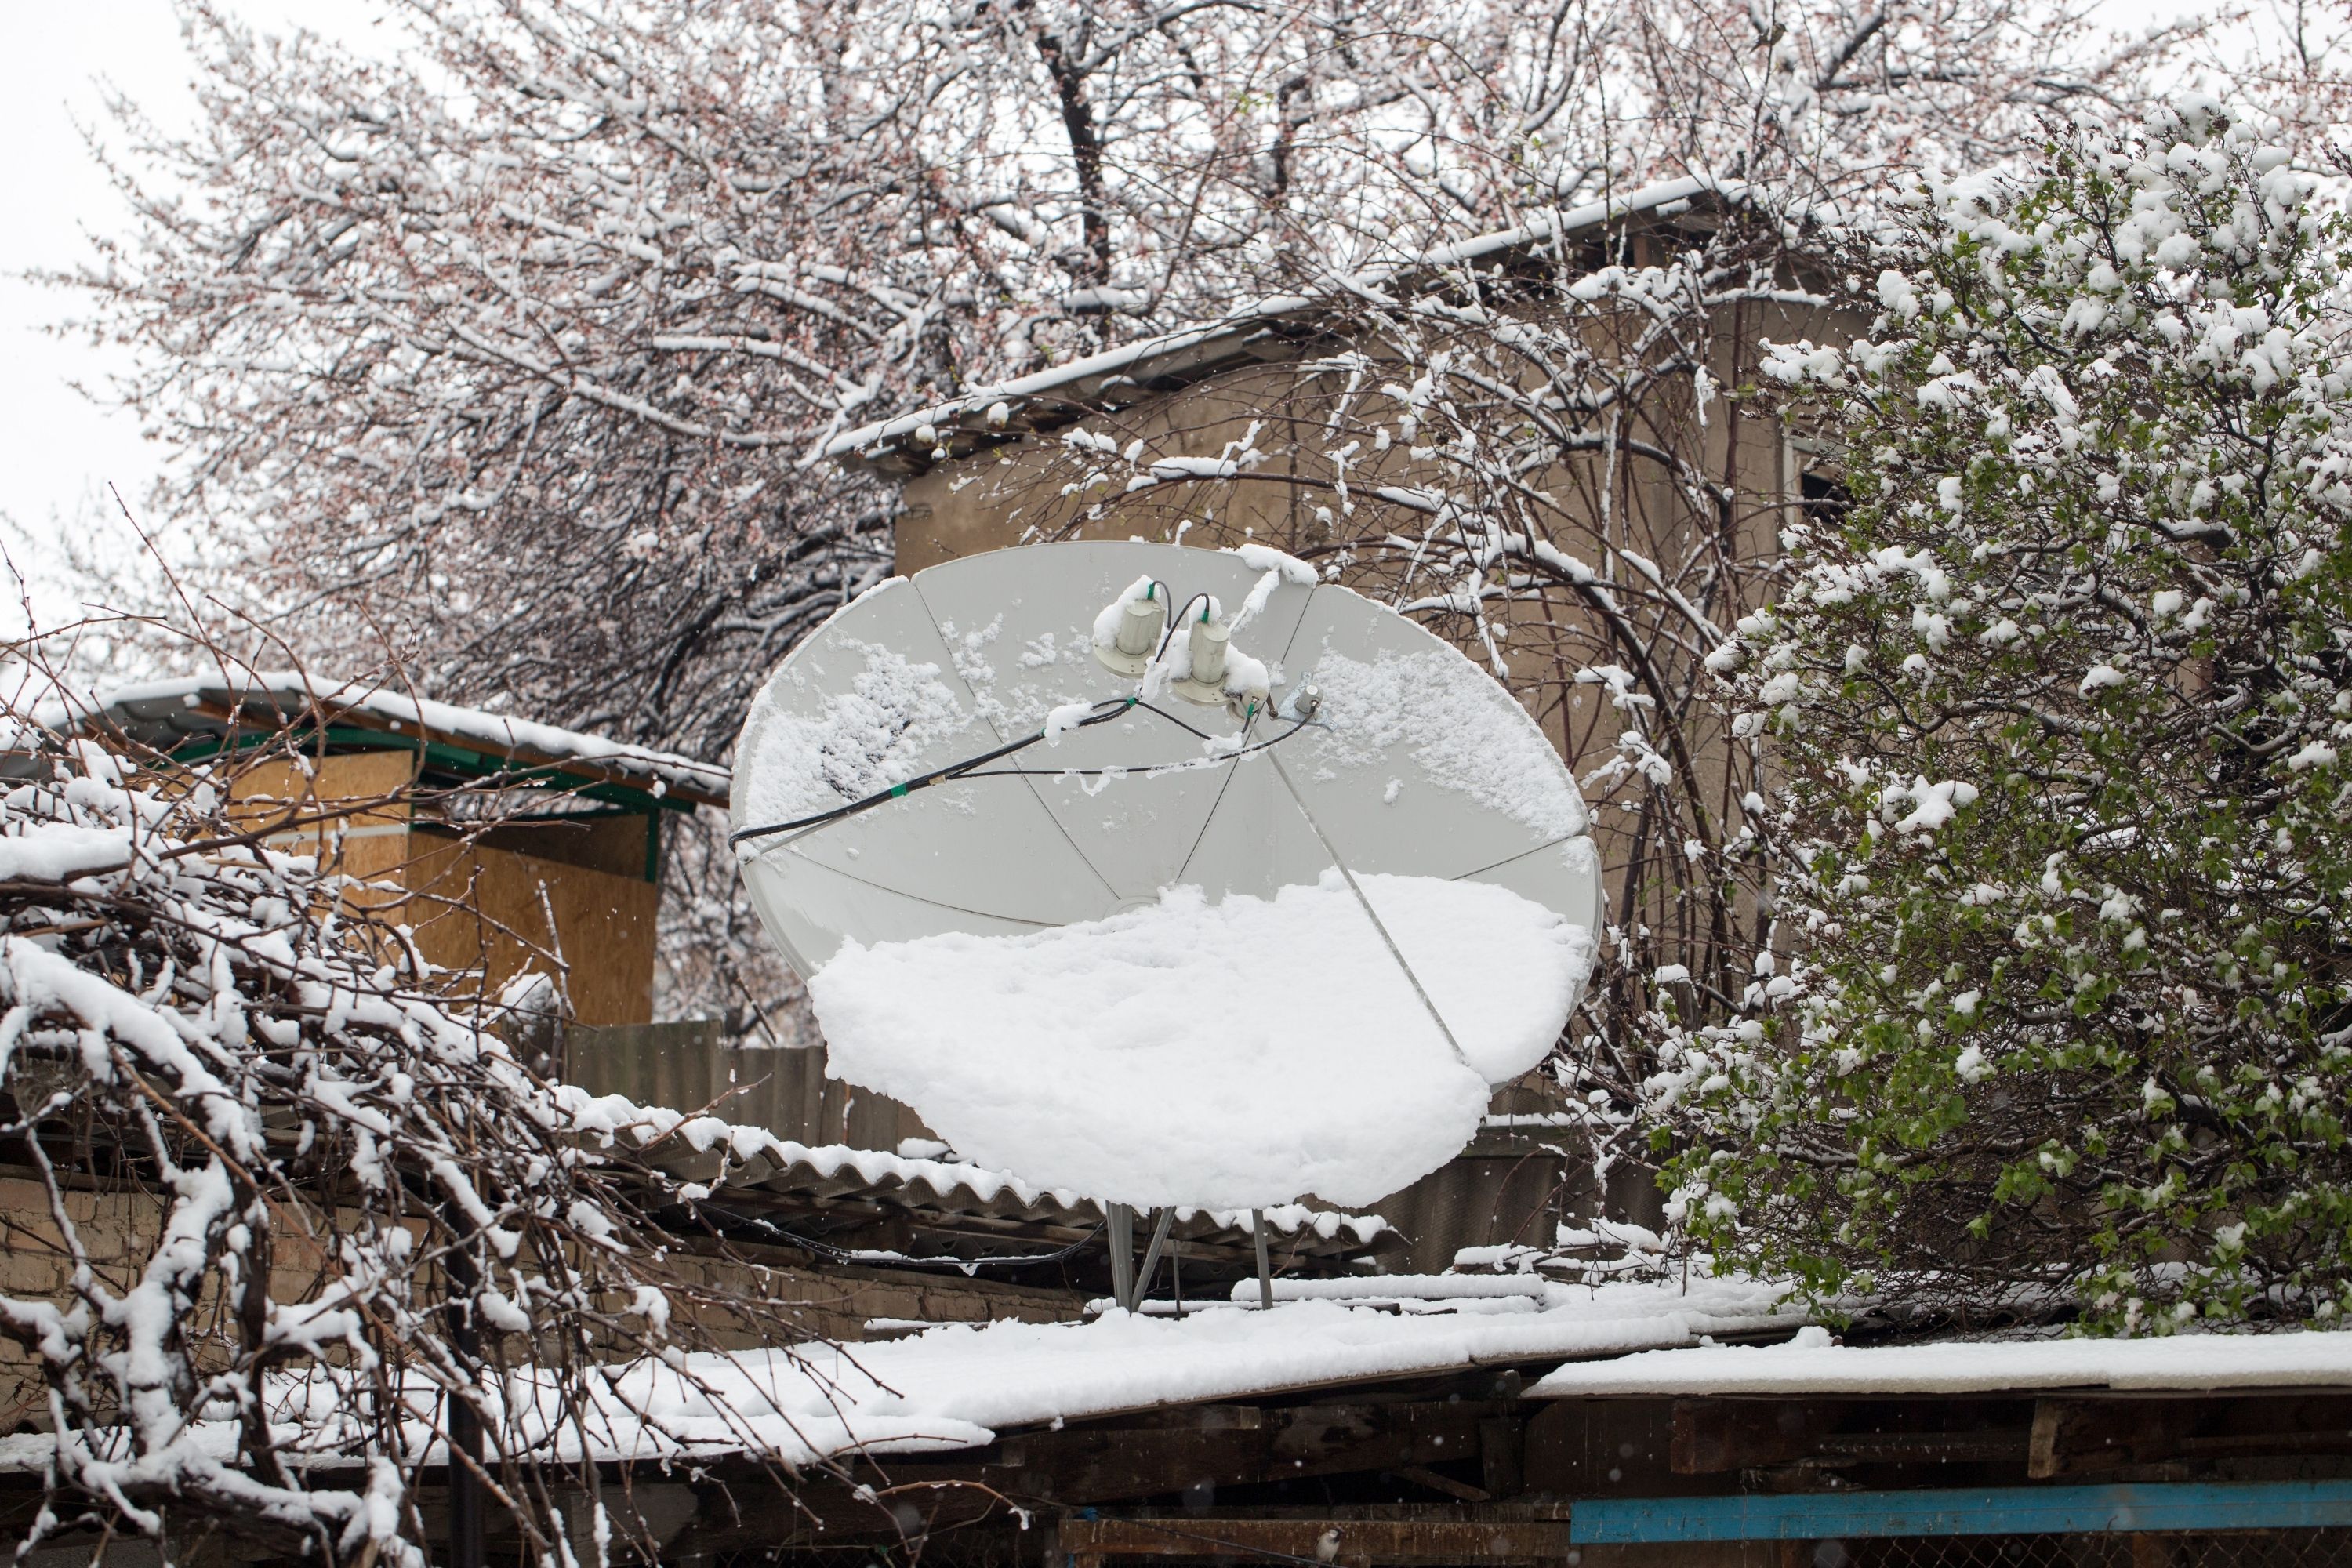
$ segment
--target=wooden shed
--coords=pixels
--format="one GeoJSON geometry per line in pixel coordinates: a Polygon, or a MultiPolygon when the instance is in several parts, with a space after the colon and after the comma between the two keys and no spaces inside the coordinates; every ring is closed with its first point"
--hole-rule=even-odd
{"type": "Polygon", "coordinates": [[[642,1024],[653,1017],[656,922],[665,823],[676,813],[724,804],[729,778],[724,768],[559,728],[416,698],[392,688],[299,674],[235,672],[118,687],[58,728],[115,735],[175,763],[234,762],[226,773],[233,816],[280,849],[320,856],[324,865],[369,884],[347,896],[387,910],[427,962],[456,973],[457,993],[493,997],[526,970],[549,973],[571,1018],[585,1026],[642,1024]]]}

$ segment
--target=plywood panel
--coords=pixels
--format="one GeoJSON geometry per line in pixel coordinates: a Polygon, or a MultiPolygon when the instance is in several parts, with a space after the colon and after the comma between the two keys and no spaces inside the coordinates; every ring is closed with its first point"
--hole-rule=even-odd
{"type": "Polygon", "coordinates": [[[248,830],[291,819],[299,825],[269,835],[264,842],[278,852],[315,857],[323,874],[346,876],[371,887],[344,887],[339,898],[343,909],[380,907],[396,900],[400,868],[410,856],[411,789],[417,771],[418,754],[404,748],[307,756],[300,765],[283,755],[256,760],[238,765],[229,778],[227,816],[233,825],[248,830]]]}
{"type": "Polygon", "coordinates": [[[503,823],[480,835],[480,841],[492,847],[546,860],[643,879],[650,879],[653,819],[643,814],[618,812],[538,818],[503,823]]]}
{"type": "Polygon", "coordinates": [[[228,814],[231,820],[248,827],[298,807],[305,816],[346,803],[362,808],[348,815],[351,821],[360,825],[406,822],[410,811],[405,793],[416,775],[417,755],[406,748],[337,753],[306,759],[307,772],[285,758],[260,759],[239,767],[230,780],[228,814]]]}
{"type": "Polygon", "coordinates": [[[655,933],[659,888],[646,880],[542,859],[457,838],[443,827],[419,824],[403,879],[410,895],[402,918],[412,926],[419,951],[437,966],[481,970],[483,991],[492,998],[513,977],[530,968],[554,974],[565,985],[575,1020],[591,1025],[641,1023],[651,1019],[655,933]]]}
{"type": "Polygon", "coordinates": [[[300,825],[269,836],[268,846],[284,853],[314,855],[323,870],[371,880],[388,876],[408,858],[409,790],[416,773],[417,753],[401,749],[341,753],[306,759],[305,769],[284,757],[257,761],[240,768],[230,779],[227,816],[233,824],[247,830],[294,816],[300,825]]]}

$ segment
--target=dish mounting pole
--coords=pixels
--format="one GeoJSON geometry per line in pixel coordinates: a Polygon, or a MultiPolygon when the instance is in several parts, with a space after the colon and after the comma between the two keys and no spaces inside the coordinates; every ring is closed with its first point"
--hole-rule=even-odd
{"type": "Polygon", "coordinates": [[[1133,1246],[1133,1210],[1125,1204],[1113,1203],[1107,1207],[1106,1223],[1113,1298],[1122,1309],[1131,1310],[1134,1296],[1133,1246]]]}
{"type": "Polygon", "coordinates": [[[1173,1217],[1173,1205],[1160,1210],[1157,1223],[1135,1283],[1133,1297],[1127,1304],[1130,1311],[1135,1310],[1150,1289],[1163,1249],[1168,1246],[1173,1217]]]}
{"type": "Polygon", "coordinates": [[[1270,1266],[1268,1224],[1263,1209],[1252,1210],[1254,1248],[1259,1289],[1261,1310],[1271,1310],[1274,1303],[1270,1266]]]}

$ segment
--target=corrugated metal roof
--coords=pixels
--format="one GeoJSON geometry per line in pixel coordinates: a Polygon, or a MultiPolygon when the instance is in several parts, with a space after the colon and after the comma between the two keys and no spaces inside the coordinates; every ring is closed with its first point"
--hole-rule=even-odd
{"type": "MultiPolygon", "coordinates": [[[[707,1184],[709,1201],[833,1207],[861,1202],[904,1211],[918,1223],[971,1217],[1073,1233],[1092,1232],[1106,1217],[1102,1203],[1065,1191],[1040,1190],[1009,1174],[961,1162],[921,1159],[842,1145],[811,1146],[705,1118],[713,1136],[698,1141],[686,1124],[666,1152],[656,1147],[652,1155],[673,1174],[707,1184]]],[[[1293,1204],[1265,1211],[1277,1244],[1286,1254],[1330,1262],[1397,1251],[1405,1240],[1385,1219],[1293,1204]]],[[[1252,1246],[1252,1219],[1248,1212],[1179,1208],[1171,1235],[1183,1243],[1245,1249],[1252,1246]]]]}

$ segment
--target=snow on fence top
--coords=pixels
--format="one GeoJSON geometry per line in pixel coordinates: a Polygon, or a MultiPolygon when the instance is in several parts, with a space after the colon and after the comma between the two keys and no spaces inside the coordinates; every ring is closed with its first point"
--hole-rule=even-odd
{"type": "MultiPolygon", "coordinates": [[[[725,767],[559,727],[419,698],[386,687],[294,671],[236,671],[109,687],[42,705],[34,716],[38,724],[58,734],[112,729],[160,750],[170,750],[194,736],[223,735],[243,723],[268,727],[311,714],[327,723],[448,745],[523,768],[545,767],[691,805],[725,805],[730,775],[725,767]]],[[[23,773],[24,763],[12,757],[9,772],[23,773]]]]}
{"type": "Polygon", "coordinates": [[[1528,1396],[1714,1394],[1958,1394],[2082,1388],[2159,1391],[2245,1387],[2352,1386],[2352,1331],[2290,1331],[2259,1334],[2183,1334],[2133,1340],[2061,1339],[1950,1342],[1864,1348],[1835,1345],[1825,1330],[1807,1328],[1786,1344],[1769,1347],[1712,1346],[1651,1352],[1607,1363],[1565,1365],[1526,1389],[1528,1396]]]}
{"type": "MultiPolygon", "coordinates": [[[[1244,343],[1287,318],[1312,316],[1328,301],[1305,294],[1260,298],[1213,321],[1192,325],[981,388],[951,400],[865,426],[835,437],[823,449],[826,458],[875,461],[913,445],[919,468],[967,421],[980,420],[983,428],[1003,430],[1030,405],[1118,407],[1251,357],[1244,343]]],[[[1672,217],[1708,196],[1726,203],[1740,201],[1748,188],[1740,183],[1699,176],[1662,182],[1364,271],[1331,289],[1329,298],[1389,289],[1415,274],[1438,273],[1532,246],[1585,237],[1627,216],[1672,217]]]]}

